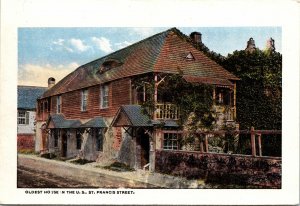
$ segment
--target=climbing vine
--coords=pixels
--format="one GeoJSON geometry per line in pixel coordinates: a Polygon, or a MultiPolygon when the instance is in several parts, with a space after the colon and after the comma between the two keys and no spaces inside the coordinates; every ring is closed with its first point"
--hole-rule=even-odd
{"type": "MultiPolygon", "coordinates": [[[[195,131],[199,128],[204,128],[208,129],[211,128],[215,119],[212,109],[213,102],[212,95],[213,90],[212,86],[198,83],[190,83],[184,80],[182,74],[171,74],[163,77],[163,81],[159,84],[158,89],[158,98],[161,103],[170,103],[175,105],[179,108],[180,114],[179,125],[187,124],[187,125],[191,131],[195,131]]],[[[140,87],[144,86],[149,96],[142,104],[144,111],[149,114],[149,111],[154,111],[155,107],[154,102],[154,84],[155,84],[153,76],[146,76],[148,77],[143,77],[135,81],[135,86],[140,87]]]]}

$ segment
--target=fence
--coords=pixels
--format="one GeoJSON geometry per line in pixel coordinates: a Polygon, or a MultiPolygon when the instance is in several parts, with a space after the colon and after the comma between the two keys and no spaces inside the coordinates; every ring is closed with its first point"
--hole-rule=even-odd
{"type": "MultiPolygon", "coordinates": [[[[218,137],[225,139],[226,139],[226,135],[230,135],[241,140],[247,135],[250,135],[250,149],[251,153],[250,153],[253,157],[260,156],[270,156],[268,155],[263,155],[262,138],[263,135],[274,136],[268,138],[277,138],[275,137],[282,134],[281,130],[255,130],[254,127],[251,127],[251,130],[239,130],[227,131],[223,130],[215,131],[210,131],[198,132],[194,133],[181,131],[164,131],[164,133],[174,133],[181,134],[184,140],[187,136],[194,136],[198,137],[198,142],[195,142],[193,146],[192,146],[187,150],[194,151],[201,151],[199,152],[204,153],[217,152],[215,151],[211,151],[214,149],[209,149],[210,143],[209,145],[209,140],[218,137]]],[[[280,150],[281,148],[281,142],[280,144],[280,150]]],[[[184,148],[185,151],[188,148],[184,148]]]]}

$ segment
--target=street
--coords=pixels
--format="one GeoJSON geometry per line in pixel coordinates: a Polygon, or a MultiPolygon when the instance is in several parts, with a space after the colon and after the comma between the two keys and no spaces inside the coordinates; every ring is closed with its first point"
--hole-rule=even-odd
{"type": "Polygon", "coordinates": [[[126,181],[127,180],[121,181],[117,181],[113,179],[103,177],[103,181],[95,183],[98,186],[93,186],[86,183],[82,182],[72,179],[65,178],[45,172],[42,172],[34,170],[33,169],[21,166],[18,166],[17,175],[17,187],[20,188],[121,188],[119,187],[126,188],[154,188],[154,186],[149,184],[143,183],[134,183],[126,181]]]}

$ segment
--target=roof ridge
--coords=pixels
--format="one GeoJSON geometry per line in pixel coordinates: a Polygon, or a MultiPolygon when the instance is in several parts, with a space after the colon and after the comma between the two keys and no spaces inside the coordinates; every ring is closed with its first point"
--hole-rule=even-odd
{"type": "Polygon", "coordinates": [[[20,87],[35,88],[42,88],[40,89],[44,88],[47,89],[47,87],[38,86],[34,86],[22,85],[17,85],[18,89],[20,87]]]}
{"type": "Polygon", "coordinates": [[[89,62],[78,67],[76,70],[81,67],[83,67],[93,63],[100,60],[108,57],[109,56],[124,50],[146,41],[154,37],[161,35],[161,34],[169,32],[175,30],[175,29],[179,31],[176,27],[174,27],[169,29],[153,35],[139,41],[132,44],[128,46],[115,51],[106,55],[89,62]]]}

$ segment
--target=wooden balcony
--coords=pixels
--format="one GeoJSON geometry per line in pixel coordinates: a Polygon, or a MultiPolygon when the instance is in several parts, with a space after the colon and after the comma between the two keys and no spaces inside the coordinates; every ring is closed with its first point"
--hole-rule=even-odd
{"type": "Polygon", "coordinates": [[[227,121],[234,121],[235,117],[235,108],[233,107],[228,107],[221,105],[214,105],[213,107],[215,112],[221,114],[219,113],[223,114],[224,119],[227,121]]]}
{"type": "Polygon", "coordinates": [[[179,118],[179,110],[176,105],[168,103],[157,103],[154,115],[155,115],[155,119],[169,119],[178,120],[179,118]]]}

